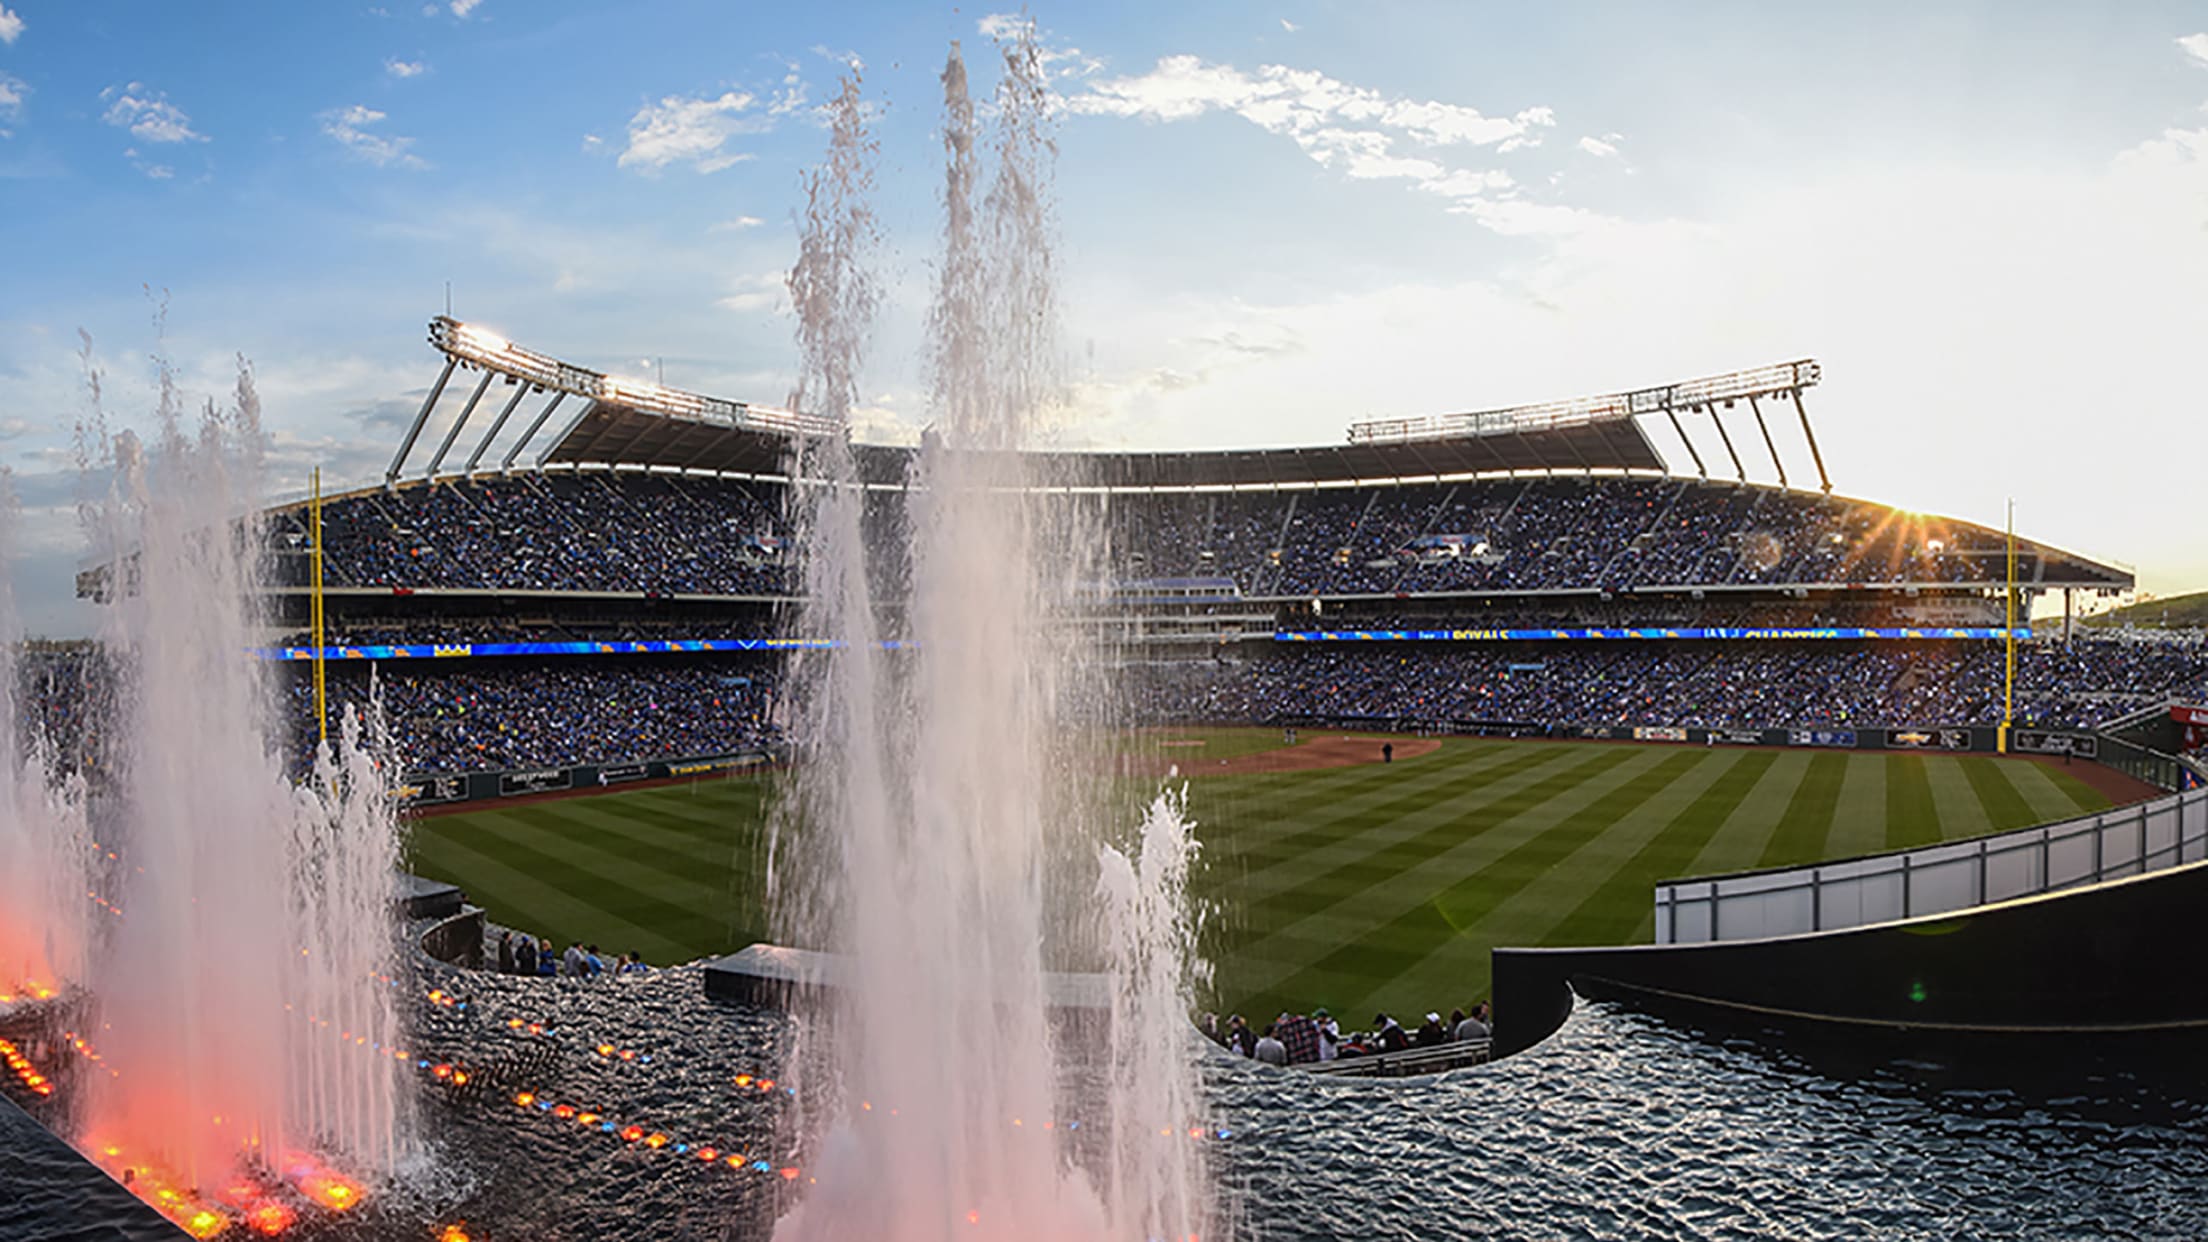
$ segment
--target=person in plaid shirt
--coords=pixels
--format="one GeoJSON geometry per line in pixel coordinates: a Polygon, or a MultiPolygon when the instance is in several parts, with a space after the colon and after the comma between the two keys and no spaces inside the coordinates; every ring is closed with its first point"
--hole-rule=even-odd
{"type": "Polygon", "coordinates": [[[1285,1047],[1289,1064],[1315,1063],[1320,1057],[1318,1028],[1314,1020],[1305,1015],[1282,1013],[1275,1024],[1275,1034],[1285,1047]]]}

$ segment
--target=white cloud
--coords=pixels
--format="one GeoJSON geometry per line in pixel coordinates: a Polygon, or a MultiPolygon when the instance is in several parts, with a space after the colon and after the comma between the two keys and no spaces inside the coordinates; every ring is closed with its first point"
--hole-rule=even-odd
{"type": "Polygon", "coordinates": [[[757,227],[764,223],[762,218],[749,215],[741,215],[728,220],[711,225],[709,231],[719,232],[724,231],[742,231],[757,227]]]}
{"type": "Polygon", "coordinates": [[[785,274],[781,272],[769,272],[737,278],[733,283],[734,291],[716,300],[715,305],[728,310],[740,312],[752,312],[777,309],[784,303],[786,292],[785,274]]]}
{"type": "Polygon", "coordinates": [[[1279,19],[1281,27],[1285,32],[1292,33],[1297,32],[1300,28],[1297,24],[1285,18],[1279,19]]]}
{"type": "Polygon", "coordinates": [[[25,24],[21,16],[7,8],[4,4],[0,4],[0,43],[4,43],[12,46],[24,31],[25,24]]]}
{"type": "Polygon", "coordinates": [[[1602,137],[1583,136],[1577,142],[1578,149],[1590,155],[1600,158],[1614,157],[1620,152],[1617,143],[1619,135],[1609,134],[1602,137]]]}
{"type": "Polygon", "coordinates": [[[2185,53],[2203,66],[2208,66],[2208,31],[2177,38],[2176,42],[2185,53]]]}
{"type": "Polygon", "coordinates": [[[426,61],[406,61],[392,57],[385,62],[385,69],[391,76],[403,79],[416,77],[427,71],[426,61]]]}
{"type": "Polygon", "coordinates": [[[122,87],[111,87],[101,92],[101,98],[111,102],[102,118],[107,124],[126,129],[135,137],[143,141],[157,143],[206,142],[209,138],[192,130],[189,117],[179,108],[169,102],[164,92],[155,91],[140,82],[134,81],[122,87]]]}
{"type": "Polygon", "coordinates": [[[420,158],[409,152],[415,138],[370,132],[370,127],[378,125],[387,118],[384,112],[357,104],[317,114],[323,132],[358,157],[379,167],[396,166],[415,169],[427,167],[420,158]]]}
{"type": "Polygon", "coordinates": [[[1504,234],[1563,233],[1590,227],[1602,219],[1584,210],[1523,202],[1513,179],[1496,169],[1468,169],[1445,163],[1463,148],[1485,148],[1501,154],[1540,144],[1541,131],[1555,126],[1553,109],[1532,105],[1508,116],[1490,116],[1474,108],[1436,101],[1395,98],[1312,71],[1268,64],[1251,73],[1184,54],[1164,58],[1147,74],[1099,81],[1068,102],[1074,112],[1167,121],[1186,120],[1216,111],[1232,113],[1270,133],[1290,138],[1310,159],[1355,180],[1400,179],[1451,201],[1450,209],[1504,234]]]}
{"type": "Polygon", "coordinates": [[[450,0],[449,9],[453,16],[460,19],[467,19],[474,10],[480,6],[483,0],[450,0]]]}
{"type": "Polygon", "coordinates": [[[13,122],[21,118],[25,99],[30,92],[28,85],[19,79],[0,71],[0,138],[12,137],[12,130],[4,127],[4,123],[13,122]]]}
{"type": "Polygon", "coordinates": [[[765,118],[751,113],[757,98],[749,93],[731,90],[716,98],[668,96],[656,104],[640,108],[628,124],[628,143],[617,161],[618,165],[655,173],[671,164],[688,163],[701,173],[713,173],[754,157],[750,154],[723,150],[737,134],[761,132],[770,124],[765,118]]]}

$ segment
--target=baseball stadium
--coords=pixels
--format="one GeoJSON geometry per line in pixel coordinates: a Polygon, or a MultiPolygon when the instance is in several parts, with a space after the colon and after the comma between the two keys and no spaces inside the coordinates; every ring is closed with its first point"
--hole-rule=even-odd
{"type": "MultiPolygon", "coordinates": [[[[2137,802],[2173,782],[2144,749],[2169,706],[2208,690],[2208,659],[2198,648],[2074,627],[2081,601],[2131,589],[2127,568],[1982,526],[1843,497],[1833,490],[1805,403],[1820,368],[1808,360],[1526,408],[1358,423],[1340,444],[1279,449],[1055,454],[1036,475],[1065,482],[1059,503],[1092,509],[1110,579],[1092,603],[1119,690],[1124,781],[1132,791],[1185,780],[1204,855],[1195,875],[1218,1010],[1446,1011],[1487,995],[1490,948],[1647,942],[1653,886],[1672,877],[1787,867],[1984,836],[2137,802]],[[1815,490],[1787,479],[1788,455],[1815,462],[1815,490]]],[[[435,378],[379,486],[276,509],[281,614],[297,627],[260,654],[286,662],[298,729],[313,719],[312,656],[321,650],[330,702],[381,697],[409,776],[414,870],[461,887],[497,925],[675,963],[765,940],[764,833],[783,744],[777,693],[789,652],[827,640],[786,629],[805,547],[789,516],[788,464],[804,443],[838,430],[780,410],[614,378],[528,350],[483,327],[438,317],[429,327],[435,378]],[[323,638],[308,626],[319,572],[323,638]]],[[[855,445],[875,521],[892,521],[915,450],[855,445]]]]}

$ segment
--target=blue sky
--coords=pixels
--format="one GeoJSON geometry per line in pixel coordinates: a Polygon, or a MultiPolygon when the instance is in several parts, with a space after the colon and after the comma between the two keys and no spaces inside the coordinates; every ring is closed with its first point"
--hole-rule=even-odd
{"type": "MultiPolygon", "coordinates": [[[[1809,401],[1841,491],[1996,523],[2013,495],[2026,533],[2131,564],[2156,593],[2208,586],[2208,550],[2195,509],[2202,437],[2193,360],[2208,334],[2208,5],[1330,4],[1046,6],[1032,10],[1056,72],[1067,442],[1155,447],[1336,441],[1349,421],[1572,396],[1813,354],[1827,370],[1809,401]]],[[[221,393],[236,353],[254,360],[276,441],[271,489],[293,491],[317,461],[340,484],[374,479],[436,369],[421,332],[451,281],[457,313],[563,358],[717,394],[778,403],[788,390],[792,339],[778,277],[793,258],[796,181],[824,143],[816,108],[854,57],[879,108],[888,300],[868,387],[870,430],[903,435],[924,422],[918,336],[937,221],[937,73],[954,38],[989,80],[989,7],[532,0],[222,5],[0,0],[0,449],[26,502],[14,581],[33,629],[75,629],[72,428],[85,409],[77,332],[92,335],[116,423],[150,407],[151,287],[169,293],[165,348],[194,392],[221,393]]]]}

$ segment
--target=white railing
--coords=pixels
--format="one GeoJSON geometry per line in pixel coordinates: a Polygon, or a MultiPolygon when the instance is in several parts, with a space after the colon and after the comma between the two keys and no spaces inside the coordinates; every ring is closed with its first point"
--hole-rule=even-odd
{"type": "Polygon", "coordinates": [[[2208,858],[2208,789],[2197,789],[2053,824],[1911,850],[1795,868],[1663,882],[1655,890],[1655,935],[1657,943],[1689,943],[1762,938],[1842,929],[1975,907],[2000,901],[2151,872],[2208,858]]]}

